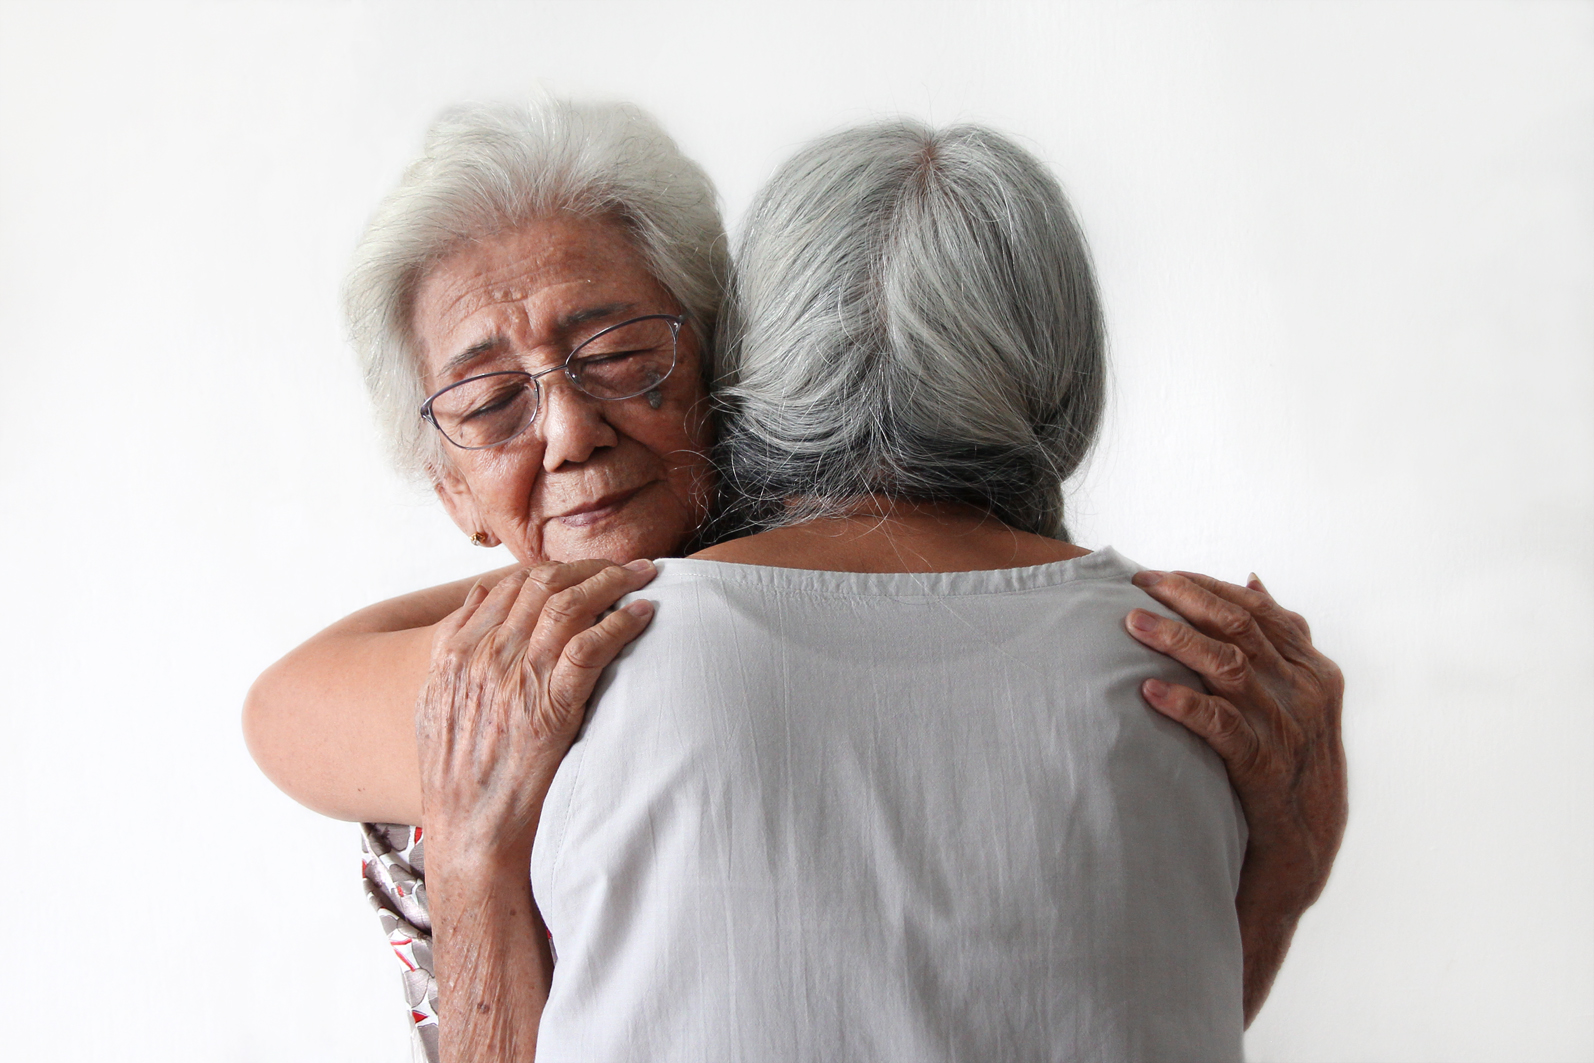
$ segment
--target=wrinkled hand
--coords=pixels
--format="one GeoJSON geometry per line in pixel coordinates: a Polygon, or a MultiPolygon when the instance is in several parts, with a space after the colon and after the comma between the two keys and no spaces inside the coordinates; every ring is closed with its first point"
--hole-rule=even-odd
{"type": "Polygon", "coordinates": [[[505,859],[526,865],[547,787],[580,728],[587,703],[601,670],[648,625],[652,604],[641,600],[597,620],[618,598],[647,584],[655,572],[650,562],[634,562],[635,569],[597,560],[567,564],[546,563],[509,574],[489,590],[478,583],[461,607],[440,624],[434,638],[431,666],[416,712],[422,791],[423,824],[433,845],[445,839],[451,855],[505,859]]]}
{"type": "Polygon", "coordinates": [[[1247,820],[1249,839],[1237,903],[1246,951],[1246,1021],[1261,1007],[1300,916],[1322,892],[1344,833],[1347,814],[1346,764],[1341,735],[1342,676],[1337,666],[1312,645],[1309,627],[1300,615],[1281,609],[1254,574],[1245,588],[1197,574],[1146,571],[1135,576],[1135,584],[1188,620],[1185,624],[1139,609],[1128,616],[1129,633],[1144,644],[1179,661],[1200,675],[1210,693],[1148,679],[1141,694],[1152,707],[1202,737],[1223,759],[1247,820]]]}

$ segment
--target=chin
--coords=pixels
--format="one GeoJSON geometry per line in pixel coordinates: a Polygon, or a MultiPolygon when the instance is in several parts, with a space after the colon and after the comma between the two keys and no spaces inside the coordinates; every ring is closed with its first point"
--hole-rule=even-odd
{"type": "Polygon", "coordinates": [[[621,564],[640,558],[653,558],[677,554],[690,533],[675,533],[632,526],[627,528],[560,529],[560,534],[544,534],[544,551],[549,560],[564,562],[592,559],[602,559],[621,564]]]}
{"type": "Polygon", "coordinates": [[[549,560],[564,562],[602,558],[621,565],[637,559],[679,555],[705,514],[696,512],[662,482],[649,485],[615,510],[591,523],[571,525],[556,517],[542,524],[542,554],[549,560]]]}

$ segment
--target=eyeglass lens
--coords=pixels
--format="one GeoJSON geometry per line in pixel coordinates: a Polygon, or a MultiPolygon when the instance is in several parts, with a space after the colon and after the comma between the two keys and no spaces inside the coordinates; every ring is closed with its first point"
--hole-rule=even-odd
{"type": "MultiPolygon", "coordinates": [[[[579,390],[595,399],[616,400],[642,395],[661,384],[673,370],[676,354],[676,319],[648,316],[600,332],[574,350],[564,367],[566,378],[579,390]]],[[[518,371],[479,376],[438,393],[431,401],[432,418],[446,437],[458,446],[473,449],[494,446],[517,436],[535,420],[540,403],[540,387],[535,377],[518,371]]]]}
{"type": "Polygon", "coordinates": [[[625,323],[597,334],[574,351],[567,365],[567,375],[573,384],[588,395],[601,399],[621,399],[640,395],[661,383],[672,371],[675,359],[676,323],[671,318],[649,317],[625,323]]]}

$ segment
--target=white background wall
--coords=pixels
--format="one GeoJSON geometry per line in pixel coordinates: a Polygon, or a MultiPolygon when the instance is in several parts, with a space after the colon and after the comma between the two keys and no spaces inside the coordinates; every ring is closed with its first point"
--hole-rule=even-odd
{"type": "Polygon", "coordinates": [[[1594,4],[918,3],[908,4],[247,3],[0,6],[0,778],[4,1057],[16,1060],[400,1060],[408,1057],[397,969],[360,894],[355,829],[297,808],[255,771],[239,736],[238,709],[251,677],[302,637],[361,604],[485,567],[489,560],[383,466],[335,307],[341,267],[369,212],[446,103],[523,94],[532,84],[636,99],[654,111],[719,181],[732,219],[774,164],[810,136],[885,112],[988,121],[1020,135],[1061,172],[1095,244],[1114,342],[1116,389],[1106,441],[1074,499],[1078,538],[1159,566],[1195,567],[1236,580],[1255,568],[1347,672],[1353,816],[1334,880],[1307,920],[1248,1048],[1254,1060],[1572,1060],[1594,1051],[1594,142],[1594,4]]]}

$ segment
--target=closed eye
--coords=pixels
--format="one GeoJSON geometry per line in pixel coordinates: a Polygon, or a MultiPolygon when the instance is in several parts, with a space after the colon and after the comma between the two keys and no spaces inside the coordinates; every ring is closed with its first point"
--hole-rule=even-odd
{"type": "Polygon", "coordinates": [[[578,372],[588,367],[599,366],[612,363],[634,357],[653,353],[653,349],[642,349],[621,351],[583,357],[573,361],[572,368],[578,372]]]}
{"type": "Polygon", "coordinates": [[[461,423],[502,412],[517,401],[523,389],[519,387],[504,387],[499,389],[484,401],[472,408],[460,418],[461,423]]]}

